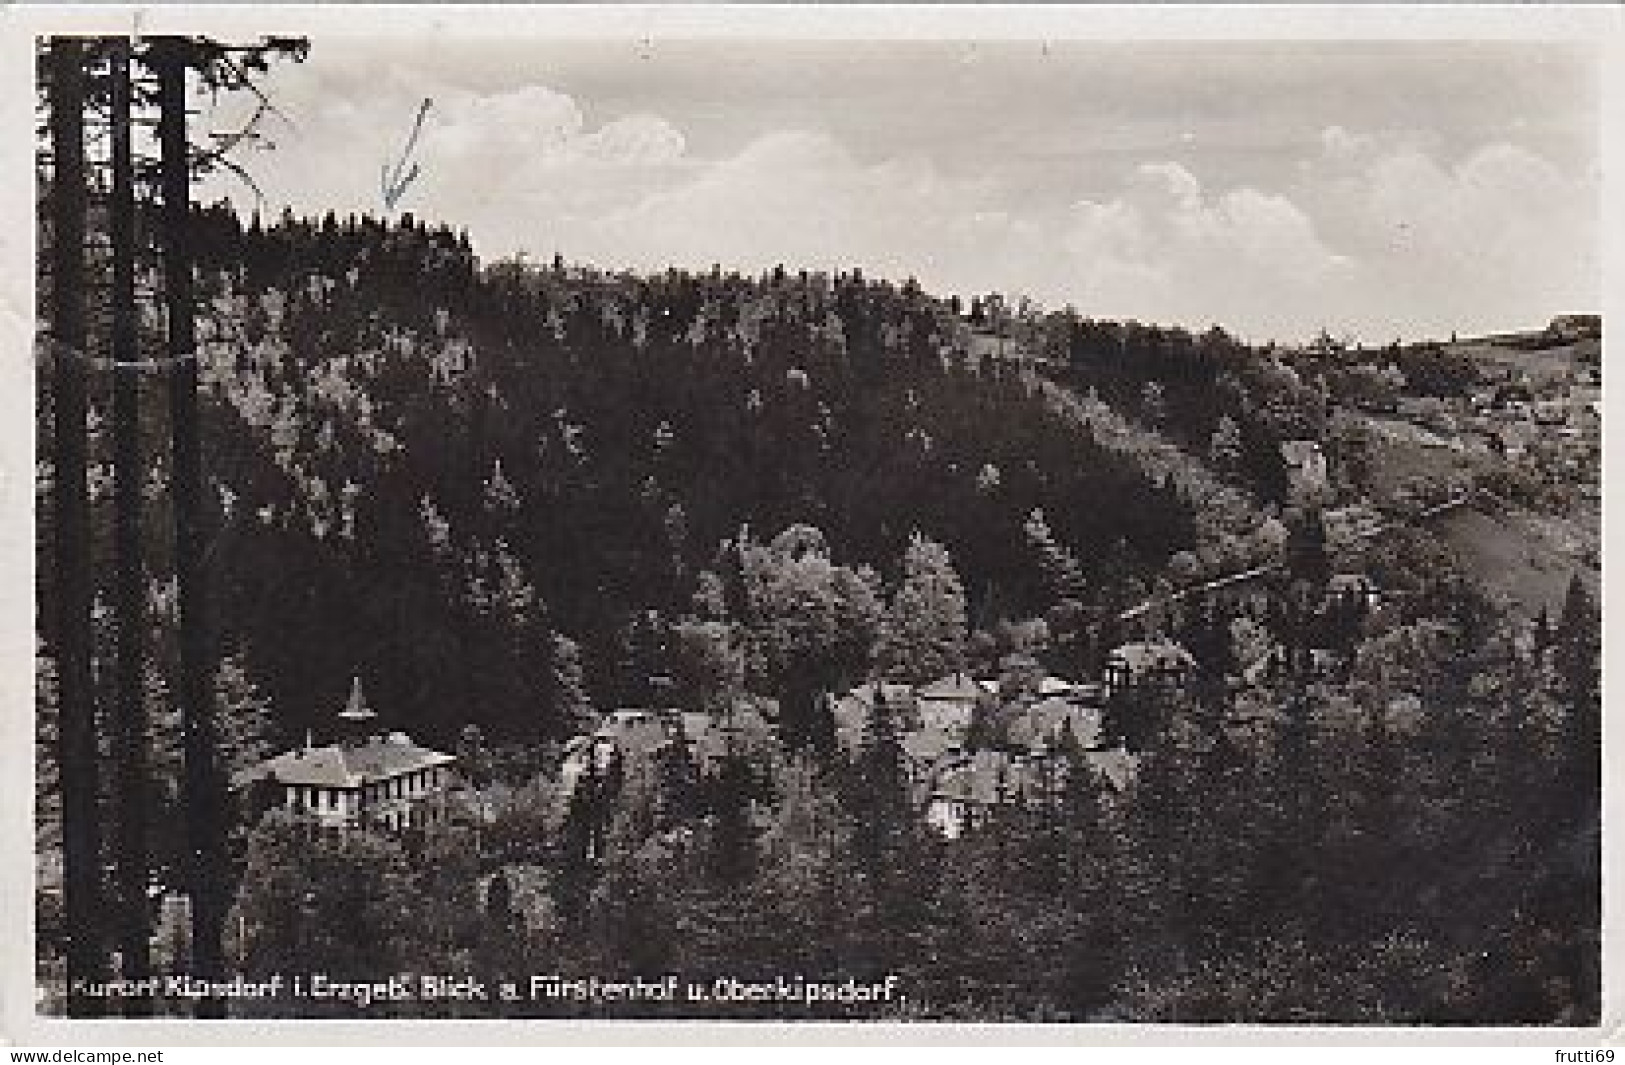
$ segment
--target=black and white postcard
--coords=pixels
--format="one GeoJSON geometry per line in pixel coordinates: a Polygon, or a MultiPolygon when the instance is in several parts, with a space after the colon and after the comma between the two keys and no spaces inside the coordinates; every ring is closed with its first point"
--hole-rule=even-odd
{"type": "Polygon", "coordinates": [[[25,943],[39,1022],[515,1021],[544,1041],[551,1021],[775,1022],[1004,1022],[1090,1032],[1179,1024],[1594,1030],[1603,1024],[1602,597],[1605,75],[1617,19],[1528,10],[1305,18],[1299,33],[1238,8],[1220,37],[1194,10],[1110,21],[1082,10],[718,9],[355,9],[189,14],[181,9],[29,16],[6,127],[22,263],[10,455],[34,455],[6,484],[34,528],[13,543],[14,792],[33,809],[6,935],[25,943]]]}

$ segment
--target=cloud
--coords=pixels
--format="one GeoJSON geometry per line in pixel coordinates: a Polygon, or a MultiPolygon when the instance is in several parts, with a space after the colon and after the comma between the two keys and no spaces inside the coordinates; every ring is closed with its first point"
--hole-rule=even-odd
{"type": "MultiPolygon", "coordinates": [[[[250,168],[273,206],[286,202],[302,211],[382,211],[379,174],[403,156],[421,102],[431,101],[411,156],[420,171],[401,202],[401,209],[470,228],[477,241],[501,254],[515,251],[508,238],[545,227],[555,218],[607,210],[658,185],[669,169],[686,165],[687,147],[683,133],[658,115],[634,111],[593,126],[575,98],[538,84],[481,93],[398,67],[379,73],[365,89],[331,77],[296,79],[279,85],[278,106],[290,121],[267,126],[277,142],[275,154],[250,159],[250,168]]],[[[230,128],[240,114],[241,102],[229,101],[218,111],[204,114],[210,128],[230,128]]],[[[243,201],[241,190],[218,181],[207,190],[243,201]]]]}
{"type": "Polygon", "coordinates": [[[1537,325],[1562,308],[1590,309],[1599,297],[1595,189],[1587,175],[1572,176],[1525,148],[1506,143],[1485,144],[1454,163],[1442,161],[1408,141],[1331,127],[1320,138],[1322,152],[1279,192],[1247,186],[1209,192],[1188,168],[1173,162],[1143,163],[1113,198],[1078,202],[1065,236],[1076,303],[1088,313],[1199,325],[1210,320],[1253,336],[1303,337],[1324,326],[1372,340],[1537,325]]]}
{"type": "MultiPolygon", "coordinates": [[[[1221,145],[1179,137],[1105,158],[1078,153],[1079,133],[1060,111],[1049,128],[1027,112],[970,166],[957,139],[951,153],[915,139],[906,151],[874,139],[860,146],[820,124],[748,130],[726,144],[668,115],[657,103],[598,115],[580,98],[537,83],[479,87],[404,63],[371,72],[311,67],[278,84],[276,97],[295,125],[273,127],[278,153],[250,161],[274,209],[284,201],[303,211],[380,211],[379,170],[399,157],[422,99],[434,100],[414,157],[422,169],[400,208],[467,229],[485,256],[554,254],[613,268],[705,267],[715,262],[743,270],[853,267],[962,295],[999,289],[1091,314],[1202,327],[1215,322],[1251,337],[1303,338],[1323,325],[1371,339],[1537,324],[1556,312],[1591,310],[1598,297],[1596,175],[1568,171],[1526,146],[1497,138],[1451,152],[1421,133],[1327,123],[1239,169],[1221,145]]],[[[222,114],[208,117],[210,128],[230,128],[222,114]]]]}
{"type": "Polygon", "coordinates": [[[1139,165],[1127,189],[1110,201],[1082,201],[1075,206],[1065,238],[1068,271],[1079,287],[1074,301],[1088,313],[1104,317],[1122,316],[1196,324],[1215,321],[1250,333],[1284,324],[1300,332],[1308,319],[1283,319],[1282,311],[1342,282],[1353,264],[1323,243],[1312,220],[1290,200],[1246,186],[1210,196],[1191,172],[1180,164],[1166,162],[1139,165]]]}
{"type": "Polygon", "coordinates": [[[1365,151],[1373,142],[1373,138],[1367,135],[1356,134],[1339,125],[1331,125],[1321,131],[1320,140],[1324,152],[1330,157],[1346,157],[1365,151]]]}
{"type": "Polygon", "coordinates": [[[1325,191],[1317,206],[1319,216],[1362,265],[1358,284],[1346,298],[1371,330],[1384,326],[1389,332],[1440,332],[1539,324],[1559,309],[1592,310],[1600,296],[1596,225],[1598,208],[1594,175],[1566,173],[1533,151],[1504,141],[1478,146],[1456,161],[1443,160],[1413,144],[1366,136],[1354,151],[1329,148],[1315,175],[1325,191]]]}

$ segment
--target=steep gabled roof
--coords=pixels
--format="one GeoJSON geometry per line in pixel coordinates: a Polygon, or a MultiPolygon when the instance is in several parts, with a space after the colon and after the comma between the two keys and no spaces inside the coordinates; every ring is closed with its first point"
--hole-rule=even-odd
{"type": "Polygon", "coordinates": [[[1115,790],[1122,791],[1131,783],[1138,768],[1139,758],[1122,747],[1113,749],[1098,751],[1086,751],[1084,757],[1085,763],[1104,778],[1115,790]]]}

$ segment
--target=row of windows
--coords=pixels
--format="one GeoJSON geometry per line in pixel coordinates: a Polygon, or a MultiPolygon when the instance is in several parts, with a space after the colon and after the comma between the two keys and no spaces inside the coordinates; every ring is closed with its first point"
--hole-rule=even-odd
{"type": "Polygon", "coordinates": [[[359,793],[345,789],[332,789],[309,786],[289,786],[285,794],[285,804],[291,807],[322,813],[335,813],[352,815],[358,812],[358,805],[369,806],[381,801],[405,798],[415,798],[441,788],[445,782],[444,772],[437,767],[412,772],[362,789],[359,793]]]}

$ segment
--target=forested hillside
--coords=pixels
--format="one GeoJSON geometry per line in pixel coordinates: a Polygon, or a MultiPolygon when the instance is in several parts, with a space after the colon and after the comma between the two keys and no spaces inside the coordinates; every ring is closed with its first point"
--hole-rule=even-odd
{"type": "MultiPolygon", "coordinates": [[[[281,812],[237,826],[235,958],[249,971],[546,973],[901,976],[910,997],[879,1012],[835,1006],[811,1014],[969,1019],[1584,1022],[1597,1016],[1598,612],[1581,579],[1552,617],[1516,617],[1375,485],[1369,420],[1353,412],[1359,358],[1325,347],[1289,351],[982,297],[969,301],[859,274],[611,274],[565,263],[479,262],[462,235],[411,218],[244,221],[223,206],[196,216],[216,686],[231,770],[329,729],[356,676],[386,725],[458,755],[467,783],[458,816],[428,832],[315,834],[281,812]],[[881,680],[916,686],[981,679],[963,754],[1047,775],[1027,794],[1001,770],[983,818],[944,836],[919,816],[942,768],[912,747],[928,729],[888,701],[881,680]],[[682,710],[674,741],[602,778],[558,749],[598,728],[606,710],[682,710]],[[1180,683],[1101,683],[1112,650],[1168,647],[1179,641],[1180,683]],[[1062,682],[1077,720],[1102,714],[1094,741],[1027,728],[1047,682],[1062,682]],[[1382,536],[1337,536],[1331,511],[1372,511],[1382,536]],[[1088,769],[1104,751],[1134,770],[1120,780],[1088,769]],[[1327,457],[1317,482],[1283,456],[1327,457]]],[[[160,809],[174,812],[178,736],[167,696],[174,624],[163,522],[150,518],[151,699],[160,809]]],[[[42,822],[50,824],[51,631],[41,623],[42,822]]],[[[156,864],[172,867],[182,844],[163,817],[156,864]]],[[[592,1013],[588,1006],[531,1001],[520,1013],[592,1013]]],[[[163,499],[167,470],[154,459],[149,499],[163,499]]],[[[809,1015],[771,1004],[721,1015],[809,1015]]],[[[106,527],[112,502],[97,490],[95,522],[106,527]]]]}
{"type": "MultiPolygon", "coordinates": [[[[357,671],[401,722],[445,743],[468,721],[510,738],[567,736],[566,674],[578,670],[595,702],[640,701],[650,667],[637,643],[685,611],[701,571],[727,572],[718,552],[745,532],[765,539],[798,522],[820,528],[841,560],[894,578],[903,547],[916,530],[946,545],[964,578],[981,627],[1043,612],[1043,574],[1026,549],[1024,527],[1037,509],[1101,595],[1152,579],[1175,552],[1200,546],[1194,492],[1218,490],[1199,465],[1119,416],[1099,427],[1020,366],[968,357],[964,325],[947,304],[907,284],[796,274],[621,277],[575,268],[507,263],[482,267],[459,236],[411,220],[249,224],[220,209],[200,220],[210,473],[220,511],[214,552],[224,643],[242,648],[294,731],[322,722],[357,671]],[[526,631],[500,633],[502,610],[526,631]],[[493,603],[482,611],[470,599],[476,588],[493,603]]],[[[1204,538],[1246,534],[1252,522],[1244,479],[1217,529],[1208,513],[1204,538]]],[[[1209,356],[1245,366],[1247,353],[1230,343],[1209,356]]]]}

